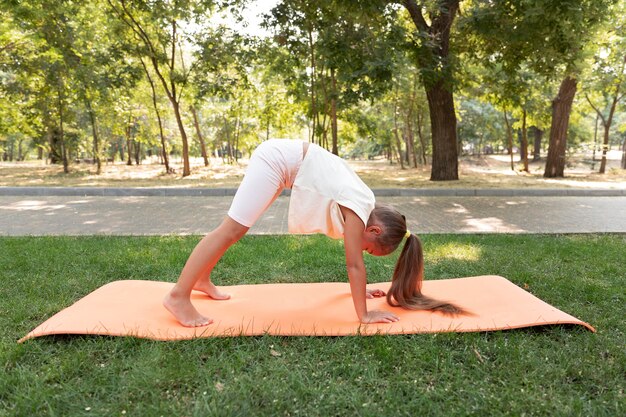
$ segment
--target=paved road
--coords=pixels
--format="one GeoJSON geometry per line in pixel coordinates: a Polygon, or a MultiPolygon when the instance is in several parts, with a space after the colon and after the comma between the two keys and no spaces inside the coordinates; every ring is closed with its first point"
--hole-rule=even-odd
{"type": "MultiPolygon", "coordinates": [[[[39,235],[150,235],[173,234],[203,234],[214,228],[225,215],[233,195],[213,196],[190,196],[180,191],[179,195],[112,195],[108,196],[86,195],[0,195],[0,235],[8,236],[39,235]]],[[[419,233],[589,233],[599,232],[626,233],[626,195],[592,195],[551,195],[547,192],[533,193],[512,192],[507,195],[486,195],[468,190],[455,193],[460,195],[409,195],[401,196],[381,190],[376,200],[393,204],[408,217],[410,230],[419,233]]],[[[287,221],[288,197],[280,197],[251,230],[252,234],[287,234],[287,221]]]]}

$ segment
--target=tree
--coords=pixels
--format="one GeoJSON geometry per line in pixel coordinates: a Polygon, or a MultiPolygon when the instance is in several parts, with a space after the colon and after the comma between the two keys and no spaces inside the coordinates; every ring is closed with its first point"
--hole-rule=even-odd
{"type": "Polygon", "coordinates": [[[105,6],[98,2],[85,2],[73,17],[75,29],[74,46],[78,59],[72,70],[71,82],[76,93],[78,100],[84,104],[92,134],[92,145],[93,159],[96,165],[96,174],[100,174],[102,166],[101,158],[103,146],[101,138],[99,118],[112,106],[113,92],[121,89],[131,91],[136,87],[141,75],[141,70],[135,62],[122,58],[129,45],[124,45],[125,39],[120,39],[110,29],[109,17],[105,12],[105,6]]]}
{"type": "Polygon", "coordinates": [[[441,0],[434,2],[423,3],[412,0],[399,1],[407,10],[415,27],[413,38],[422,81],[428,101],[431,124],[432,140],[432,160],[431,181],[458,180],[457,120],[454,106],[453,87],[454,60],[450,53],[450,44],[451,32],[455,18],[458,12],[460,0],[441,0]],[[428,13],[430,25],[424,17],[424,13],[428,13]]]}
{"type": "Polygon", "coordinates": [[[20,21],[22,26],[28,33],[28,38],[38,50],[26,56],[31,59],[27,62],[17,61],[16,70],[25,72],[39,84],[36,92],[38,99],[37,106],[45,128],[49,146],[49,155],[52,163],[62,162],[65,174],[69,172],[69,157],[71,152],[77,145],[74,140],[68,140],[66,133],[68,125],[76,116],[72,105],[77,99],[77,91],[72,88],[72,72],[81,58],[75,47],[76,31],[70,19],[78,13],[80,6],[68,1],[45,1],[3,2],[3,6],[9,8],[15,19],[20,21]]]}
{"type": "Polygon", "coordinates": [[[181,114],[181,100],[183,92],[191,71],[179,68],[180,63],[178,55],[181,42],[181,24],[187,23],[193,20],[194,16],[204,13],[214,5],[209,1],[180,0],[172,2],[162,2],[150,4],[142,0],[107,0],[112,11],[133,33],[142,46],[138,51],[141,56],[145,56],[151,64],[153,69],[171,104],[176,119],[182,142],[183,162],[183,177],[190,175],[189,152],[189,147],[187,135],[181,114]]]}
{"type": "MultiPolygon", "coordinates": [[[[213,28],[208,28],[197,35],[196,42],[198,48],[194,53],[196,68],[192,79],[194,86],[194,107],[200,107],[207,98],[217,99],[223,102],[218,111],[215,107],[213,111],[223,112],[218,119],[226,143],[225,147],[229,161],[238,160],[237,151],[239,145],[238,141],[242,132],[243,120],[247,115],[242,113],[250,98],[245,92],[255,89],[249,78],[249,74],[255,55],[252,40],[235,32],[225,26],[221,25],[213,28]]],[[[192,112],[198,136],[202,144],[203,140],[195,108],[192,112]]]]}
{"type": "Polygon", "coordinates": [[[589,86],[585,88],[585,98],[596,113],[604,129],[602,152],[602,158],[599,172],[604,174],[606,170],[607,160],[606,156],[608,149],[610,137],[610,131],[618,105],[626,96],[626,2],[621,2],[617,7],[601,37],[602,41],[598,46],[594,57],[594,61],[591,71],[586,80],[589,86]]]}
{"type": "Polygon", "coordinates": [[[173,168],[170,167],[168,153],[169,153],[164,132],[163,121],[161,114],[157,92],[153,78],[143,58],[139,58],[150,87],[152,102],[153,107],[158,124],[159,135],[161,147],[161,154],[167,175],[174,172],[173,168]]]}
{"type": "Polygon", "coordinates": [[[282,0],[272,11],[268,24],[276,31],[275,40],[279,47],[287,48],[288,54],[276,55],[282,60],[274,60],[275,70],[283,76],[292,96],[303,102],[308,101],[308,112],[310,123],[310,140],[328,148],[334,153],[338,154],[338,121],[349,108],[366,99],[372,100],[387,90],[392,75],[394,54],[389,42],[397,34],[384,24],[385,19],[376,8],[355,7],[345,2],[323,3],[304,0],[282,0]],[[329,129],[331,140],[330,147],[328,143],[329,129]]]}
{"type": "Polygon", "coordinates": [[[550,133],[550,142],[544,177],[560,177],[564,176],[565,156],[569,119],[580,75],[585,61],[585,46],[591,42],[599,25],[607,15],[606,10],[617,0],[548,0],[540,2],[533,0],[509,0],[498,2],[478,2],[464,21],[472,34],[477,36],[479,46],[485,57],[502,62],[505,71],[514,75],[523,65],[549,80],[556,79],[561,80],[558,92],[552,101],[552,115],[550,133]]]}

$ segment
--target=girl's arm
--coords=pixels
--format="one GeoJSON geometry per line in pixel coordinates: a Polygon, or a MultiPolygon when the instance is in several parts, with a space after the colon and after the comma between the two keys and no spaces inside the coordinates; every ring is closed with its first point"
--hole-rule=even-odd
{"type": "Polygon", "coordinates": [[[364,262],[362,245],[365,226],[362,220],[351,210],[345,207],[341,206],[341,210],[345,220],[344,231],[344,241],[347,271],[353,300],[357,315],[362,323],[388,323],[400,320],[391,312],[377,310],[368,312],[366,304],[366,271],[364,262]]]}

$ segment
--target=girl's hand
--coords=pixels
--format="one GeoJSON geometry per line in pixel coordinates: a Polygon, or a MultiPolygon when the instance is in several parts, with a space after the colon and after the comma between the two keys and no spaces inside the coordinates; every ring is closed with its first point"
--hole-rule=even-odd
{"type": "Polygon", "coordinates": [[[373,298],[383,297],[387,294],[382,290],[378,289],[367,289],[366,292],[366,298],[370,299],[373,298]]]}
{"type": "Polygon", "coordinates": [[[399,321],[399,317],[392,313],[387,311],[381,310],[374,310],[368,312],[362,317],[361,322],[365,324],[372,323],[391,323],[399,321]]]}

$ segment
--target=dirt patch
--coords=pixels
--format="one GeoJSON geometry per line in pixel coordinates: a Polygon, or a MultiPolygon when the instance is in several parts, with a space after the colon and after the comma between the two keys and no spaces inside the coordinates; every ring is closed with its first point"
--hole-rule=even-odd
{"type": "MultiPolygon", "coordinates": [[[[430,181],[430,166],[401,169],[397,163],[392,164],[384,160],[349,160],[348,162],[371,188],[581,188],[626,189],[626,171],[619,168],[622,152],[610,151],[606,174],[598,174],[600,161],[591,161],[591,156],[579,155],[571,158],[565,172],[566,178],[554,179],[543,178],[544,160],[530,163],[529,173],[522,172],[519,157],[515,156],[515,170],[511,170],[510,155],[494,155],[460,158],[459,181],[430,181]]],[[[95,175],[95,166],[88,164],[71,164],[70,174],[64,174],[61,166],[49,165],[42,161],[33,161],[14,163],[0,163],[0,186],[44,186],[85,187],[171,187],[236,188],[243,177],[248,160],[242,160],[236,164],[225,164],[219,159],[212,159],[209,167],[204,167],[201,159],[192,159],[192,175],[182,178],[182,164],[174,162],[175,174],[166,174],[163,165],[146,160],[142,165],[129,166],[123,163],[105,164],[100,175],[95,175]]]]}

